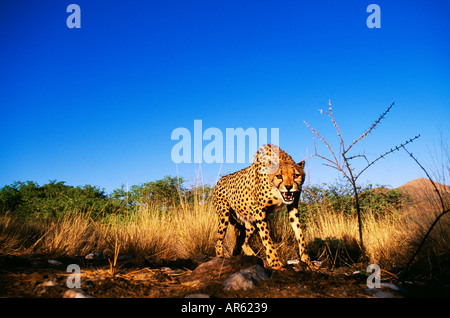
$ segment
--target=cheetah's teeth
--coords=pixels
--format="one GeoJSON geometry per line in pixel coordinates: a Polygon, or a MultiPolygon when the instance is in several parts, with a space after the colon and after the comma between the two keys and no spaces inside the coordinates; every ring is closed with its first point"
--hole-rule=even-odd
{"type": "Polygon", "coordinates": [[[293,203],[294,199],[294,194],[293,192],[289,192],[284,190],[285,191],[279,191],[281,190],[277,189],[284,204],[285,204],[289,205],[293,203]]]}

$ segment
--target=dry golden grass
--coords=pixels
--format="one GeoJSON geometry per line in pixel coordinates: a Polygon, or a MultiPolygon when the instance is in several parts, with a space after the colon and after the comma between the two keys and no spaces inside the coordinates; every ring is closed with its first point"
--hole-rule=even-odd
{"type": "Polygon", "coordinates": [[[68,211],[63,218],[49,222],[40,222],[34,221],[25,223],[8,214],[0,216],[0,254],[18,254],[29,253],[46,254],[52,257],[58,257],[64,255],[86,255],[93,252],[99,252],[112,257],[118,247],[121,254],[132,254],[142,259],[156,257],[164,259],[189,258],[200,254],[213,255],[217,220],[216,216],[210,203],[196,203],[165,211],[156,206],[143,207],[129,212],[125,215],[113,215],[97,220],[92,219],[89,214],[68,211]]]}
{"type": "MultiPolygon", "coordinates": [[[[369,212],[364,216],[364,235],[366,251],[370,263],[374,263],[386,268],[405,263],[411,252],[407,245],[408,240],[415,232],[415,227],[412,222],[404,217],[396,216],[387,216],[379,219],[369,212]]],[[[345,245],[345,251],[342,252],[349,255],[354,262],[358,261],[360,254],[360,249],[358,241],[359,236],[357,216],[348,216],[343,213],[328,212],[321,214],[315,216],[314,220],[311,220],[304,231],[306,241],[313,258],[314,256],[319,257],[322,251],[317,249],[313,242],[320,240],[324,241],[328,239],[336,242],[340,242],[345,245]]],[[[292,232],[288,223],[287,218],[278,218],[272,222],[272,228],[277,237],[275,239],[278,251],[282,260],[285,261],[289,259],[298,258],[297,246],[292,232]]],[[[321,260],[325,259],[327,255],[322,255],[321,260]]]]}
{"type": "Polygon", "coordinates": [[[208,203],[204,204],[199,204],[193,207],[186,207],[180,211],[174,216],[169,225],[173,230],[172,243],[174,254],[180,257],[187,258],[200,254],[210,255],[214,255],[214,244],[217,227],[217,219],[212,206],[208,203]]]}
{"type": "Polygon", "coordinates": [[[171,232],[169,218],[167,215],[158,213],[149,209],[144,209],[133,212],[135,213],[127,218],[117,217],[110,217],[105,221],[98,223],[91,220],[92,224],[95,224],[96,230],[101,238],[100,243],[96,251],[111,255],[115,249],[116,241],[120,246],[121,254],[132,254],[142,258],[153,256],[164,258],[170,257],[170,238],[171,232]]]}
{"type": "MultiPolygon", "coordinates": [[[[214,251],[217,223],[217,218],[210,202],[197,201],[173,209],[162,210],[156,206],[136,209],[127,215],[109,216],[99,220],[93,220],[89,215],[75,212],[69,213],[62,219],[48,223],[23,223],[9,215],[0,216],[0,254],[34,253],[45,254],[54,257],[65,255],[86,255],[93,252],[103,253],[112,259],[118,251],[122,254],[132,254],[142,259],[156,257],[164,259],[187,258],[203,255],[214,256],[214,251]]],[[[388,270],[397,265],[405,265],[426,230],[433,220],[434,215],[429,213],[390,213],[382,217],[377,217],[367,210],[364,216],[364,236],[367,254],[370,263],[375,263],[388,270]]],[[[331,212],[323,210],[310,220],[305,230],[306,242],[314,257],[333,257],[331,246],[327,245],[328,254],[323,250],[314,250],[317,237],[323,240],[329,239],[346,244],[346,254],[358,249],[358,225],[356,217],[347,216],[343,213],[331,212]]],[[[434,264],[432,270],[442,270],[443,265],[440,256],[448,258],[450,242],[450,217],[446,217],[432,234],[421,259],[434,264]]],[[[275,244],[282,261],[297,258],[298,248],[286,216],[282,214],[273,217],[270,223],[275,244]]],[[[230,255],[234,242],[233,229],[229,228],[225,243],[225,251],[230,255]]],[[[255,252],[263,250],[259,239],[256,234],[253,243],[255,252]]]]}

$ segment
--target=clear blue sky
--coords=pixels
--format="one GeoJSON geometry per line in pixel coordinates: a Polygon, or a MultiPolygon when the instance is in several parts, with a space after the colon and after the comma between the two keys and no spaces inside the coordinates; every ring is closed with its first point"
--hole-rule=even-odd
{"type": "MultiPolygon", "coordinates": [[[[371,134],[358,149],[372,159],[394,146],[418,134],[423,136],[408,148],[426,165],[431,161],[429,152],[439,145],[438,134],[449,137],[450,98],[450,1],[367,1],[359,0],[337,1],[208,0],[154,1],[39,1],[1,0],[0,8],[0,186],[18,181],[32,180],[42,184],[54,179],[73,185],[95,184],[109,191],[123,184],[138,184],[178,173],[192,183],[195,179],[199,164],[173,164],[170,151],[177,141],[171,141],[171,132],[178,127],[184,127],[193,132],[194,119],[202,120],[203,128],[216,127],[225,132],[225,128],[280,128],[280,146],[299,161],[313,152],[313,135],[303,122],[308,122],[330,140],[337,140],[332,123],[317,109],[326,109],[329,99],[345,139],[351,142],[361,133],[395,100],[395,106],[380,127],[371,134]],[[73,2],[81,7],[81,29],[68,29],[66,7],[73,2]],[[366,7],[373,2],[381,7],[381,29],[368,29],[366,7]]],[[[361,177],[361,181],[397,186],[424,175],[404,152],[398,152],[374,165],[361,177]]],[[[312,183],[333,181],[339,175],[316,158],[307,161],[307,169],[312,183]]],[[[244,168],[246,164],[203,164],[201,169],[204,182],[214,183],[217,176],[244,168]]],[[[327,149],[320,146],[319,151],[325,154],[327,149]]]]}

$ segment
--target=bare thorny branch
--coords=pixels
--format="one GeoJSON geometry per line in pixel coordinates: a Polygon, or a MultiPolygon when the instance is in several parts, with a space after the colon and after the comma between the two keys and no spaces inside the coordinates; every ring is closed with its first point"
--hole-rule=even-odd
{"type": "Polygon", "coordinates": [[[321,157],[323,159],[330,162],[331,163],[338,162],[338,160],[332,148],[324,138],[313,128],[306,122],[304,122],[312,131],[313,133],[317,135],[320,140],[326,145],[333,157],[335,161],[333,162],[333,161],[319,155],[318,155],[316,146],[316,142],[314,138],[315,156],[321,157]]]}
{"type": "Polygon", "coordinates": [[[340,159],[342,157],[349,173],[351,174],[354,170],[350,167],[349,160],[357,158],[364,158],[368,164],[361,171],[354,176],[355,181],[359,178],[362,173],[379,160],[382,159],[389,154],[399,150],[402,147],[412,142],[416,139],[420,137],[420,134],[389,150],[370,162],[367,158],[365,154],[358,154],[351,156],[347,156],[347,154],[352,147],[358,142],[364,138],[373,131],[394,105],[395,101],[390,105],[368,129],[347,148],[345,148],[345,144],[341,132],[332,112],[331,102],[329,102],[329,112],[320,110],[320,114],[325,114],[330,116],[334,126],[340,139],[340,150],[338,158],[335,154],[332,148],[325,138],[305,121],[306,126],[311,129],[314,134],[318,136],[321,141],[326,145],[332,155],[334,160],[332,160],[324,156],[318,154],[315,138],[314,141],[315,156],[320,158],[328,162],[328,164],[323,164],[342,172],[347,179],[352,182],[351,177],[345,171],[340,159]]]}
{"type": "Polygon", "coordinates": [[[330,117],[332,121],[340,140],[339,156],[337,156],[326,139],[322,137],[319,133],[306,122],[305,123],[312,131],[326,146],[332,155],[331,159],[325,156],[318,154],[316,142],[314,137],[314,148],[315,152],[314,156],[318,157],[325,161],[324,165],[335,169],[343,173],[343,174],[353,186],[355,197],[355,206],[358,214],[358,218],[360,237],[360,242],[363,252],[364,248],[362,237],[362,224],[358,199],[358,194],[356,186],[356,181],[361,175],[365,171],[381,159],[390,154],[403,148],[425,173],[432,185],[439,198],[442,210],[431,225],[429,229],[422,239],[417,249],[409,260],[405,269],[401,276],[402,279],[406,279],[412,263],[419,253],[425,242],[435,226],[444,215],[450,212],[450,209],[446,206],[439,190],[436,184],[426,170],[414,156],[404,147],[419,138],[420,134],[387,151],[370,162],[364,153],[351,156],[347,156],[348,152],[361,140],[373,131],[394,105],[393,102],[368,129],[347,148],[345,146],[343,137],[332,112],[331,102],[329,102],[329,112],[320,110],[321,114],[324,113],[330,117]],[[360,171],[356,175],[350,164],[350,160],[357,158],[364,158],[368,164],[360,171]],[[343,164],[340,160],[342,156],[343,164]]]}
{"type": "MultiPolygon", "coordinates": [[[[420,134],[410,139],[399,145],[394,148],[392,148],[388,151],[381,155],[377,158],[371,162],[367,164],[367,166],[358,173],[355,178],[356,179],[366,170],[376,162],[381,159],[385,157],[387,155],[399,150],[403,147],[412,142],[420,137],[420,134]]],[[[349,159],[351,158],[346,158],[349,159]]]]}
{"type": "Polygon", "coordinates": [[[387,109],[384,113],[382,113],[379,117],[371,126],[371,127],[366,131],[357,139],[344,151],[344,155],[358,142],[363,138],[367,137],[367,135],[371,133],[391,109],[394,106],[395,102],[393,102],[387,109]]]}
{"type": "Polygon", "coordinates": [[[370,162],[367,158],[365,154],[358,154],[351,156],[347,156],[348,152],[361,140],[366,137],[378,126],[381,121],[393,107],[394,103],[389,106],[367,130],[348,147],[346,148],[343,136],[335,119],[332,110],[331,104],[330,100],[328,104],[329,106],[328,111],[320,110],[320,113],[330,116],[332,122],[335,128],[340,140],[339,155],[337,156],[326,139],[321,136],[319,132],[312,127],[305,121],[306,126],[325,144],[332,156],[331,159],[325,156],[318,154],[316,142],[314,138],[314,146],[315,152],[314,156],[318,157],[325,161],[324,165],[340,171],[351,184],[353,186],[355,198],[355,207],[357,211],[359,227],[361,248],[364,252],[364,248],[362,232],[362,224],[361,213],[359,203],[358,192],[356,182],[363,172],[365,171],[379,160],[396,151],[420,137],[420,135],[416,136],[389,150],[370,162]],[[355,174],[354,169],[351,167],[350,160],[356,158],[364,158],[368,164],[359,172],[355,174]],[[340,161],[342,157],[343,162],[340,161]]]}

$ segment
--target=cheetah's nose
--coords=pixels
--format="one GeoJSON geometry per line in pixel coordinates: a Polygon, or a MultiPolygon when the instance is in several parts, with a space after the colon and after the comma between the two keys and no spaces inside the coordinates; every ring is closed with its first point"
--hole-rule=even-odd
{"type": "Polygon", "coordinates": [[[285,185],[286,190],[289,192],[292,188],[294,186],[290,185],[285,185]]]}

